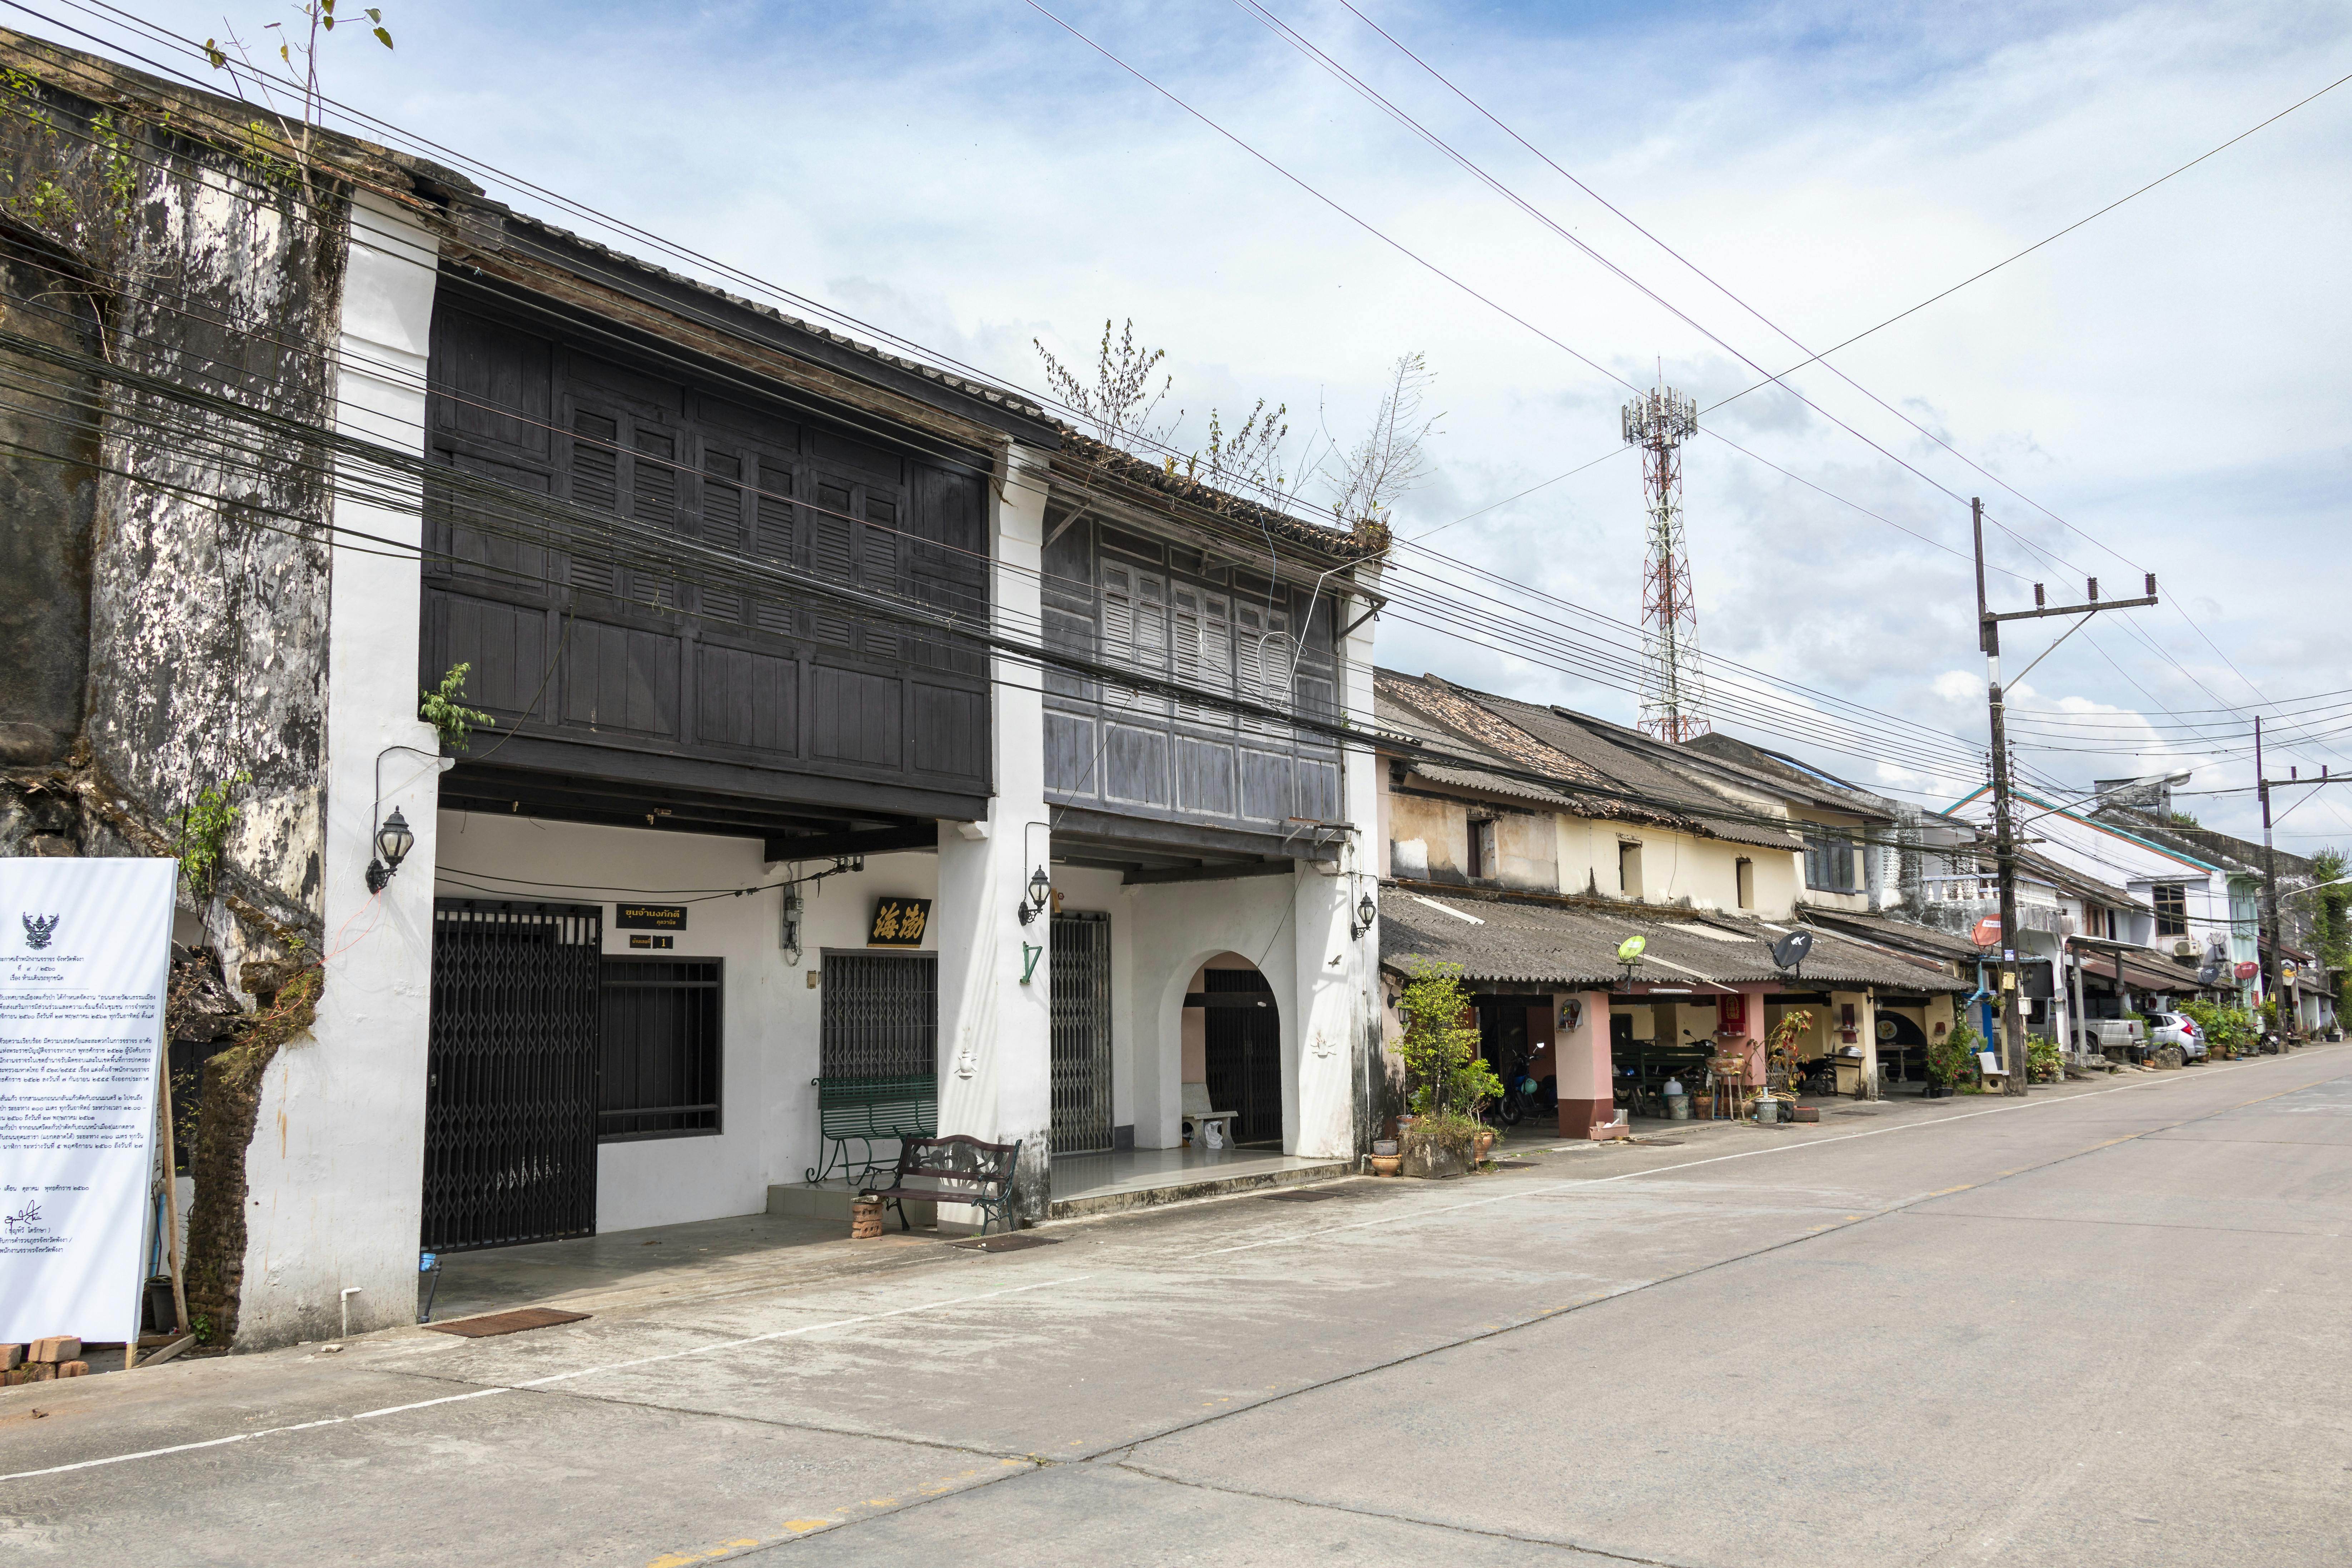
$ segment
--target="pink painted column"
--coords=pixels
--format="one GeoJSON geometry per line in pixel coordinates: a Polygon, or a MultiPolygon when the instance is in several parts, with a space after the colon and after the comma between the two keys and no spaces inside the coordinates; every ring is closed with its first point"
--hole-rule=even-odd
{"type": "Polygon", "coordinates": [[[1559,1128],[1562,1137],[1583,1138],[1593,1124],[1614,1120],[1608,992],[1556,994],[1553,1004],[1553,1051],[1559,1101],[1559,1128]]]}
{"type": "MultiPolygon", "coordinates": [[[[1766,1039],[1765,998],[1771,987],[1764,984],[1740,986],[1740,1009],[1744,1018],[1738,1034],[1723,1037],[1720,1042],[1726,1051],[1743,1051],[1748,1059],[1747,1080],[1751,1089],[1763,1087],[1769,1064],[1766,1039]]],[[[1719,1016],[1728,1019],[1731,998],[1726,997],[1719,1005],[1719,1016]]]]}

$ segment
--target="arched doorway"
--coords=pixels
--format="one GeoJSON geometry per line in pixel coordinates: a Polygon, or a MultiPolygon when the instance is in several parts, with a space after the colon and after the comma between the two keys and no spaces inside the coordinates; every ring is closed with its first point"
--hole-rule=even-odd
{"type": "Polygon", "coordinates": [[[1197,973],[1195,990],[1186,997],[1186,1006],[1201,1008],[1201,1073],[1213,1110],[1232,1113],[1235,1144],[1284,1146],[1286,1135],[1279,1005],[1265,975],[1247,961],[1231,953],[1209,960],[1197,973]]]}

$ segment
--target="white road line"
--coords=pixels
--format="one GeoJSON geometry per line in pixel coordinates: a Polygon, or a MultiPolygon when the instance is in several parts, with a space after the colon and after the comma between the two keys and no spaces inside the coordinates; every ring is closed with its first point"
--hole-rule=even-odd
{"type": "Polygon", "coordinates": [[[1467,1210],[1542,1193],[1554,1193],[1665,1174],[1732,1160],[1827,1148],[1844,1142],[1899,1132],[1939,1128],[1986,1116],[2078,1102],[2116,1093],[2210,1081],[2210,1078],[2237,1068],[2282,1064],[2250,1060],[2214,1065],[2196,1075],[2116,1085],[2107,1089],[2001,1106],[1922,1121],[1791,1143],[1782,1143],[1598,1178],[1531,1184],[1515,1184],[1510,1191],[1440,1208],[1391,1215],[1183,1255],[1181,1262],[1276,1246],[1292,1245],[1356,1230],[1467,1210]]]}
{"type": "Polygon", "coordinates": [[[361,1421],[544,1386],[563,1381],[784,1339],[978,1302],[1076,1281],[1092,1276],[1081,1274],[968,1296],[840,1319],[668,1352],[579,1369],[510,1384],[504,1384],[353,1414],[235,1434],[220,1437],[0,1475],[1,1482],[66,1473],[361,1421]]]}

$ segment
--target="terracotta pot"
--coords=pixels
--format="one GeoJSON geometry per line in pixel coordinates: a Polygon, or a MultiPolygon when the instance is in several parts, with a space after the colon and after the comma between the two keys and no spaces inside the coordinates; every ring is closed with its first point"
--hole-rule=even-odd
{"type": "Polygon", "coordinates": [[[1483,1161],[1488,1157],[1496,1141],[1496,1132],[1491,1129],[1482,1129],[1476,1135],[1477,1158],[1483,1161]]]}
{"type": "Polygon", "coordinates": [[[1402,1163],[1402,1155],[1397,1154],[1370,1156],[1370,1172],[1377,1177],[1393,1177],[1397,1175],[1402,1163]]]}
{"type": "Polygon", "coordinates": [[[877,1197],[872,1198],[861,1196],[853,1200],[851,1207],[851,1239],[867,1239],[878,1237],[882,1234],[886,1200],[877,1197]]]}

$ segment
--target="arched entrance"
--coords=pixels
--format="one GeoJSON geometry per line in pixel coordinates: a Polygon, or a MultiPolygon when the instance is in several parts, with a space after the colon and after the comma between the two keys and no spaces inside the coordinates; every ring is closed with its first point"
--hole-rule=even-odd
{"type": "Polygon", "coordinates": [[[1280,1015],[1277,1001],[1263,973],[1238,954],[1224,953],[1204,963],[1185,999],[1188,1023],[1198,1008],[1200,1047],[1197,1062],[1187,1049],[1185,1081],[1205,1085],[1210,1111],[1232,1113],[1234,1143],[1281,1148],[1286,1142],[1280,1015]]]}

